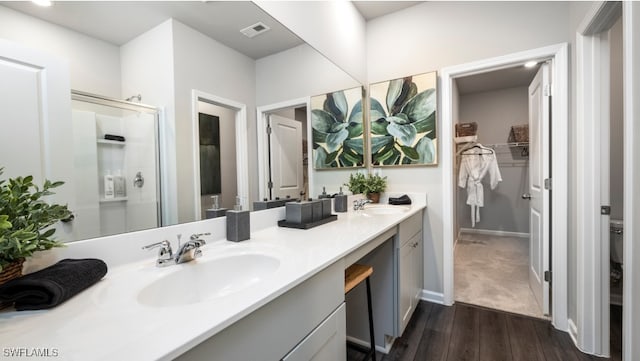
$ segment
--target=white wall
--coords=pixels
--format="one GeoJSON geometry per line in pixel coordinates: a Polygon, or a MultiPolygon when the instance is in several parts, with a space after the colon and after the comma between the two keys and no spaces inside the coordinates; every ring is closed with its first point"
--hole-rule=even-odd
{"type": "Polygon", "coordinates": [[[66,60],[70,65],[71,88],[77,90],[120,98],[120,73],[119,48],[114,45],[70,30],[21,13],[0,5],[0,37],[50,54],[66,60]]]}
{"type": "MultiPolygon", "coordinates": [[[[520,148],[511,148],[503,146],[496,146],[495,151],[499,168],[502,176],[502,180],[495,189],[491,190],[488,177],[483,178],[484,190],[484,206],[481,210],[481,221],[474,225],[476,229],[525,233],[529,233],[529,201],[521,198],[522,193],[528,193],[529,176],[528,169],[528,157],[522,157],[520,148]]],[[[478,122],[478,142],[486,145],[507,143],[511,126],[517,125],[528,124],[528,90],[527,86],[461,95],[459,102],[460,111],[459,118],[461,123],[478,122]]],[[[467,193],[466,189],[457,187],[457,210],[458,224],[463,228],[472,228],[470,207],[466,205],[467,193]]]]}
{"type": "Polygon", "coordinates": [[[173,20],[173,29],[175,96],[175,116],[176,156],[179,160],[176,171],[178,187],[178,213],[180,222],[195,220],[194,192],[193,175],[194,175],[192,117],[192,90],[197,90],[247,105],[247,111],[250,196],[249,205],[258,197],[256,142],[255,97],[256,77],[254,60],[233,50],[181,23],[173,20]]]}
{"type": "Polygon", "coordinates": [[[263,106],[298,98],[323,94],[343,89],[355,87],[362,85],[309,45],[303,44],[288,50],[256,60],[256,105],[263,106]]]}
{"type": "MultiPolygon", "coordinates": [[[[260,59],[256,61],[256,104],[261,105],[269,105],[288,100],[302,98],[360,86],[358,82],[310,46],[304,44],[294,48],[260,59]]],[[[314,171],[312,175],[314,187],[309,190],[310,197],[315,197],[322,192],[322,186],[326,187],[327,193],[337,193],[340,186],[348,179],[348,175],[355,170],[327,170],[323,171],[314,171]]]]}
{"type": "MultiPolygon", "coordinates": [[[[569,8],[568,3],[540,2],[428,2],[370,21],[367,27],[367,57],[368,81],[371,83],[439,69],[444,67],[569,41],[569,29],[567,23],[569,8]]],[[[426,290],[438,293],[443,291],[443,268],[442,220],[443,214],[441,172],[440,166],[408,168],[384,168],[382,174],[389,177],[390,189],[405,192],[427,192],[429,201],[428,212],[429,229],[425,229],[424,286],[426,290]]],[[[447,150],[439,149],[440,157],[449,156],[447,150]]]]}
{"type": "Polygon", "coordinates": [[[176,174],[177,165],[176,154],[175,131],[174,70],[172,33],[173,29],[173,22],[168,20],[133,39],[121,47],[120,57],[122,73],[121,84],[122,94],[127,94],[126,98],[139,93],[142,97],[142,103],[153,105],[164,109],[160,122],[161,171],[165,182],[162,186],[162,200],[165,225],[178,223],[178,217],[177,206],[178,198],[176,174]]]}
{"type": "Polygon", "coordinates": [[[366,84],[367,75],[367,63],[365,55],[366,33],[366,22],[351,2],[347,1],[255,1],[256,4],[297,35],[308,44],[329,58],[338,66],[351,75],[361,83],[366,84]]]}

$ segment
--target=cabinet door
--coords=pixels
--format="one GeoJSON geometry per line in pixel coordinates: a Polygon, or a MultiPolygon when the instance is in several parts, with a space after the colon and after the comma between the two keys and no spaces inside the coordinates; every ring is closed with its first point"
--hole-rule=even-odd
{"type": "Polygon", "coordinates": [[[398,292],[399,304],[399,335],[401,335],[405,328],[411,316],[412,310],[412,305],[415,291],[413,273],[413,250],[414,252],[413,240],[410,240],[401,246],[399,254],[398,276],[399,280],[398,281],[399,287],[398,292]]]}
{"type": "Polygon", "coordinates": [[[423,286],[423,280],[424,276],[423,269],[423,247],[422,231],[414,237],[413,241],[415,245],[412,252],[413,279],[414,295],[412,305],[414,310],[421,298],[423,286]]]}
{"type": "Polygon", "coordinates": [[[344,303],[315,329],[288,354],[281,361],[334,361],[345,360],[346,356],[346,319],[345,306],[344,303]]]}

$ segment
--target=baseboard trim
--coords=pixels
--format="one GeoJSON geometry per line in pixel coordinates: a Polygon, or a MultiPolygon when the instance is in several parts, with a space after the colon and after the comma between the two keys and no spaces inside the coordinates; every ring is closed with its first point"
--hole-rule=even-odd
{"type": "MultiPolygon", "coordinates": [[[[370,348],[370,343],[351,336],[346,336],[347,341],[348,341],[366,348],[370,348]]],[[[387,344],[383,347],[378,345],[375,346],[376,351],[378,351],[385,354],[388,354],[392,348],[393,342],[387,344]]]]}
{"type": "Polygon", "coordinates": [[[575,346],[578,347],[577,336],[577,327],[573,320],[572,319],[568,319],[568,325],[569,327],[568,332],[575,346]]]}
{"type": "Polygon", "coordinates": [[[468,228],[460,228],[460,234],[464,233],[479,234],[484,235],[503,236],[507,236],[523,238],[530,238],[530,233],[516,232],[505,231],[493,230],[482,229],[468,228]]]}
{"type": "Polygon", "coordinates": [[[426,290],[422,290],[421,300],[422,298],[422,300],[430,302],[444,305],[444,297],[443,293],[435,292],[426,290]]]}

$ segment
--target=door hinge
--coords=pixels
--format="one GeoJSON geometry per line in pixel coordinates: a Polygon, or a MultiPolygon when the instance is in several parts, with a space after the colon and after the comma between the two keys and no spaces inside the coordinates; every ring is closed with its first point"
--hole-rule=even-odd
{"type": "Polygon", "coordinates": [[[547,190],[551,190],[552,188],[552,180],[551,178],[548,178],[544,179],[544,188],[547,190]]]}
{"type": "Polygon", "coordinates": [[[266,131],[269,136],[272,132],[272,129],[270,125],[267,125],[266,131]]]}
{"type": "Polygon", "coordinates": [[[610,215],[611,213],[611,207],[609,206],[603,206],[605,205],[601,206],[601,215],[610,215]]]}
{"type": "Polygon", "coordinates": [[[272,181],[268,181],[267,186],[270,190],[271,189],[273,188],[273,183],[272,181]]]}
{"type": "Polygon", "coordinates": [[[543,95],[548,97],[552,95],[551,92],[551,88],[550,84],[545,84],[543,90],[543,95]]]}
{"type": "Polygon", "coordinates": [[[552,279],[552,272],[549,270],[548,270],[544,272],[544,281],[550,283],[551,283],[552,279]]]}

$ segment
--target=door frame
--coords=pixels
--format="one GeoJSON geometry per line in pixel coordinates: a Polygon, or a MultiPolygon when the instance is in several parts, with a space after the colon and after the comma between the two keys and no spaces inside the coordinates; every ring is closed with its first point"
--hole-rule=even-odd
{"type": "MultiPolygon", "coordinates": [[[[288,108],[305,106],[307,110],[307,139],[311,139],[311,127],[308,120],[311,119],[310,108],[310,97],[303,97],[272,104],[260,106],[256,108],[257,132],[258,171],[258,176],[259,194],[258,199],[261,200],[268,197],[267,181],[268,177],[267,172],[269,171],[268,164],[268,143],[266,129],[268,122],[268,115],[276,111],[288,108]]],[[[308,184],[309,190],[313,189],[313,165],[310,160],[307,165],[308,175],[308,184]]],[[[308,154],[312,155],[312,142],[307,141],[307,148],[308,154]]]]}
{"type": "Polygon", "coordinates": [[[568,228],[568,168],[569,86],[569,55],[567,42],[474,62],[445,68],[441,71],[440,84],[441,94],[440,105],[442,150],[444,155],[442,159],[442,181],[444,197],[443,212],[443,303],[451,306],[454,302],[454,252],[455,224],[455,177],[454,173],[455,155],[453,140],[454,135],[453,110],[453,79],[460,77],[521,65],[530,60],[552,60],[552,105],[551,146],[553,150],[553,163],[551,168],[554,194],[550,206],[554,221],[551,225],[552,250],[551,265],[553,272],[551,313],[553,326],[566,332],[568,325],[567,318],[568,294],[567,286],[568,266],[567,244],[568,228]]]}
{"type": "Polygon", "coordinates": [[[237,184],[237,194],[240,198],[242,208],[246,210],[250,209],[249,188],[248,140],[246,105],[241,103],[194,89],[192,91],[192,135],[193,143],[194,195],[194,210],[195,220],[201,220],[200,169],[199,130],[199,109],[198,102],[201,101],[226,108],[235,111],[236,162],[237,184]]]}
{"type": "Polygon", "coordinates": [[[624,262],[626,270],[625,283],[623,294],[623,301],[625,306],[623,310],[623,361],[631,361],[640,356],[640,343],[632,341],[640,338],[640,306],[637,302],[640,298],[640,261],[640,246],[633,244],[632,239],[640,240],[639,227],[635,227],[634,221],[638,220],[640,216],[640,190],[634,185],[640,182],[640,112],[640,70],[638,66],[640,62],[640,10],[640,2],[623,2],[623,68],[625,81],[624,88],[624,129],[625,133],[624,148],[624,192],[626,201],[624,205],[624,219],[629,220],[624,227],[624,245],[625,249],[624,262]]]}
{"type": "MultiPolygon", "coordinates": [[[[634,125],[634,119],[639,117],[638,103],[640,94],[638,73],[632,65],[638,63],[639,51],[638,37],[632,35],[639,30],[640,6],[634,3],[598,2],[586,14],[576,32],[577,94],[577,121],[585,124],[578,139],[577,152],[592,152],[592,140],[596,142],[594,149],[599,149],[599,127],[608,127],[608,123],[602,124],[600,117],[594,117],[592,112],[607,112],[609,108],[609,41],[607,33],[621,16],[623,21],[624,123],[624,188],[625,200],[623,218],[626,222],[624,226],[624,264],[625,268],[623,294],[623,360],[631,360],[640,353],[640,345],[631,341],[640,333],[638,306],[632,301],[638,293],[637,282],[632,262],[635,258],[633,245],[634,233],[634,214],[638,214],[638,193],[633,184],[638,182],[637,163],[638,142],[640,138],[634,125]]],[[[583,225],[590,225],[590,231],[579,235],[582,242],[577,255],[578,274],[577,287],[577,321],[572,337],[579,348],[587,352],[605,356],[609,355],[610,318],[609,273],[610,261],[608,237],[601,239],[598,235],[608,231],[608,225],[602,225],[599,209],[601,197],[600,157],[589,160],[596,163],[591,167],[580,162],[577,177],[583,181],[577,184],[577,198],[592,197],[593,201],[585,207],[578,207],[578,233],[583,225]]]]}

